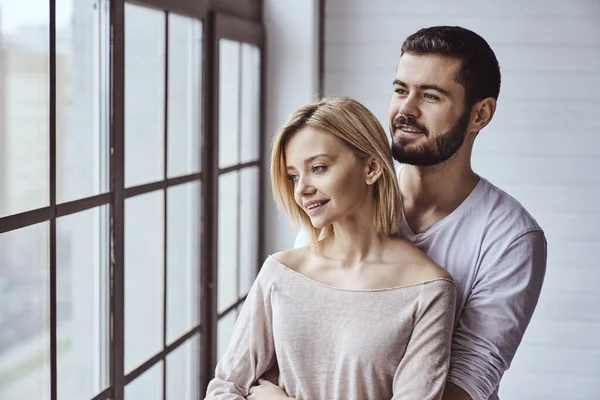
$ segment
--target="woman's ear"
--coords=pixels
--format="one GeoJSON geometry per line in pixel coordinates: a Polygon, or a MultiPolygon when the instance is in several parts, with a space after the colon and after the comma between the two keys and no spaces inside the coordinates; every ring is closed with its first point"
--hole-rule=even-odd
{"type": "Polygon", "coordinates": [[[366,181],[367,185],[373,185],[379,178],[383,172],[383,168],[380,162],[377,159],[373,158],[367,162],[366,169],[366,181]]]}

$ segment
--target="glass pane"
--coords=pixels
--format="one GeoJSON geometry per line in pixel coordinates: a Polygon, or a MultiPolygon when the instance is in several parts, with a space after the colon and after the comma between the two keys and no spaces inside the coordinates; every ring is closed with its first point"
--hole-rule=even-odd
{"type": "Polygon", "coordinates": [[[219,176],[218,221],[218,313],[222,312],[237,301],[238,297],[237,284],[238,237],[238,172],[236,171],[219,176]]]}
{"type": "Polygon", "coordinates": [[[5,233],[0,235],[0,377],[7,377],[0,382],[0,399],[23,400],[37,399],[50,400],[50,376],[49,290],[49,227],[47,222],[5,233]]]}
{"type": "Polygon", "coordinates": [[[246,44],[242,44],[242,99],[241,120],[243,123],[241,133],[241,163],[257,160],[259,155],[260,124],[260,51],[257,46],[246,44]]]}
{"type": "Polygon", "coordinates": [[[169,188],[167,203],[168,212],[167,231],[167,342],[171,343],[199,324],[199,308],[200,304],[199,281],[199,254],[200,226],[201,222],[199,217],[200,209],[200,182],[194,182],[169,188]]]}
{"type": "Polygon", "coordinates": [[[57,309],[58,377],[58,397],[62,400],[75,400],[92,398],[108,386],[108,362],[109,324],[108,318],[109,270],[108,250],[109,236],[109,206],[102,207],[81,212],[57,219],[57,309]]]}
{"type": "Polygon", "coordinates": [[[199,336],[194,336],[176,349],[171,352],[167,357],[167,361],[166,365],[167,369],[167,400],[194,400],[198,399],[199,384],[198,377],[199,370],[198,366],[199,356],[199,336]]]}
{"type": "Polygon", "coordinates": [[[237,312],[231,311],[226,315],[221,318],[217,323],[217,360],[220,360],[224,355],[229,345],[237,317],[237,312]]]}
{"type": "Polygon", "coordinates": [[[240,276],[239,297],[246,295],[258,271],[258,217],[259,195],[259,167],[253,167],[251,168],[246,168],[240,171],[240,192],[243,199],[240,203],[240,276]]]}
{"type": "Polygon", "coordinates": [[[31,0],[26,3],[19,1],[2,1],[0,28],[0,194],[0,217],[49,205],[49,2],[45,0],[31,0]]]}
{"type": "Polygon", "coordinates": [[[159,362],[130,383],[125,387],[124,400],[163,400],[163,363],[159,362]]]}
{"type": "Polygon", "coordinates": [[[127,187],[162,180],[164,176],[164,118],[165,44],[165,12],[125,3],[125,183],[127,187]]]}
{"type": "Polygon", "coordinates": [[[163,192],[155,192],[149,194],[137,196],[126,200],[125,205],[125,370],[127,374],[163,348],[163,284],[164,230],[163,225],[164,219],[163,192]]]}
{"type": "Polygon", "coordinates": [[[56,102],[57,202],[63,202],[107,192],[108,152],[109,44],[109,1],[101,2],[98,8],[96,0],[56,0],[56,23],[57,27],[56,60],[56,102]]]}
{"type": "Polygon", "coordinates": [[[197,20],[179,16],[169,13],[169,60],[168,83],[168,173],[169,177],[194,173],[200,171],[200,142],[201,128],[200,121],[202,72],[201,67],[202,47],[202,24],[197,20]]]}
{"type": "Polygon", "coordinates": [[[241,305],[238,305],[236,310],[237,314],[236,313],[236,318],[239,317],[240,314],[243,307],[245,303],[245,301],[241,303],[239,304],[241,305]]]}
{"type": "Polygon", "coordinates": [[[239,163],[239,138],[240,78],[239,63],[240,65],[240,43],[231,40],[221,39],[219,49],[220,53],[219,74],[219,167],[223,168],[239,163]]]}

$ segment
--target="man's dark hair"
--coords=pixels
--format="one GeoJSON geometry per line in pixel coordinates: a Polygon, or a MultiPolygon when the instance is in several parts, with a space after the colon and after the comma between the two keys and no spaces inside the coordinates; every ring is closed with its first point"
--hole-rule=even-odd
{"type": "Polygon", "coordinates": [[[437,26],[422,29],[408,37],[402,45],[401,54],[407,53],[417,55],[434,54],[456,58],[461,61],[461,68],[458,75],[457,80],[465,88],[466,106],[471,107],[476,102],[489,97],[497,99],[499,94],[501,79],[499,64],[493,51],[485,40],[476,33],[462,27],[442,26],[437,26]]]}

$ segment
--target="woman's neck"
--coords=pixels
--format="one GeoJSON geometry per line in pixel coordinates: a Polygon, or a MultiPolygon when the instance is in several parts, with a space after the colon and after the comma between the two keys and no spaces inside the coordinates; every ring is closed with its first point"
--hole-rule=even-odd
{"type": "Polygon", "coordinates": [[[383,251],[385,235],[378,234],[372,221],[372,216],[367,219],[363,218],[335,223],[333,229],[333,234],[328,238],[323,241],[322,253],[326,257],[334,260],[339,261],[341,267],[350,267],[357,266],[366,261],[379,259],[383,251]]]}

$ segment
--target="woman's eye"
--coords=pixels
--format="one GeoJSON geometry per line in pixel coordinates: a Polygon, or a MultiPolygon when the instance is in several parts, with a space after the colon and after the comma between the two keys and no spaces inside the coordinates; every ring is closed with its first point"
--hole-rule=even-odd
{"type": "Polygon", "coordinates": [[[289,176],[288,174],[288,179],[294,183],[296,183],[298,179],[298,177],[299,176],[290,174],[289,176]]]}
{"type": "Polygon", "coordinates": [[[318,166],[314,166],[313,169],[313,173],[315,173],[317,174],[325,172],[325,170],[328,168],[325,166],[320,165],[318,166]]]}

